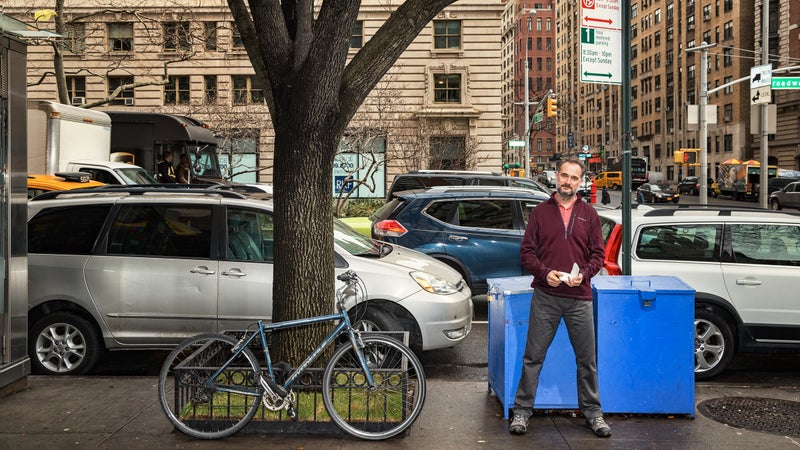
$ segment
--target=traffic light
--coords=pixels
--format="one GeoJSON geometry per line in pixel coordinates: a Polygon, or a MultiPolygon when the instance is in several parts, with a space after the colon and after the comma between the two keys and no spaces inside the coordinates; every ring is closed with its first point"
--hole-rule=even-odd
{"type": "Polygon", "coordinates": [[[679,165],[683,165],[684,163],[684,151],[682,150],[675,150],[673,156],[673,160],[675,164],[679,165]]]}
{"type": "Polygon", "coordinates": [[[547,98],[546,103],[546,113],[547,117],[553,117],[557,116],[557,99],[550,97],[552,98],[547,98]]]}
{"type": "Polygon", "coordinates": [[[679,165],[684,165],[695,166],[699,164],[698,159],[698,149],[684,148],[674,152],[674,162],[679,165]]]}

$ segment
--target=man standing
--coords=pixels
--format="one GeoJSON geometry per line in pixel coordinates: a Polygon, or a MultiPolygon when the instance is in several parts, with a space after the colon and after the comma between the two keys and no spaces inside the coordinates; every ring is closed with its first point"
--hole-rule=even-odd
{"type": "Polygon", "coordinates": [[[561,164],[556,175],[557,190],[550,199],[536,206],[531,212],[521,246],[521,261],[524,268],[534,276],[531,308],[526,346],[523,358],[522,371],[513,409],[513,415],[509,430],[512,434],[526,434],[543,361],[563,316],[576,357],[579,408],[586,419],[586,425],[599,437],[611,436],[611,429],[603,419],[598,390],[592,298],[590,279],[601,269],[604,259],[604,246],[599,218],[593,207],[584,201],[577,201],[577,192],[585,173],[585,167],[578,159],[570,159],[561,164]],[[573,265],[579,270],[571,275],[573,265]]]}
{"type": "Polygon", "coordinates": [[[158,181],[161,183],[176,183],[177,181],[175,174],[175,170],[172,163],[173,159],[173,152],[168,150],[163,153],[162,157],[162,161],[158,163],[157,167],[158,171],[158,181]]]}

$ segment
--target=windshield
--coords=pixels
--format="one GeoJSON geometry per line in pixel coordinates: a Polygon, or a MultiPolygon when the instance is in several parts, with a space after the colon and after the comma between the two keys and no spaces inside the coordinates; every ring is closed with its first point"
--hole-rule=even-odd
{"type": "Polygon", "coordinates": [[[216,147],[211,145],[207,145],[196,152],[190,152],[192,163],[192,170],[196,176],[210,178],[222,178],[219,162],[216,152],[216,147]]]}
{"type": "Polygon", "coordinates": [[[335,243],[351,254],[356,256],[371,255],[381,255],[380,245],[375,241],[359,233],[338,219],[334,218],[334,239],[335,243]]]}
{"type": "Polygon", "coordinates": [[[133,168],[118,169],[114,171],[125,181],[125,184],[131,185],[158,184],[154,177],[147,173],[144,169],[136,167],[131,167],[133,168]]]}

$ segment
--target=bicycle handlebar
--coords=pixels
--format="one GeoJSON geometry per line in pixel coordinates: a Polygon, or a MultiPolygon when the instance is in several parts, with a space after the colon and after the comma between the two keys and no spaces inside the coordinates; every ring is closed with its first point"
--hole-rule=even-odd
{"type": "Polygon", "coordinates": [[[337,279],[346,283],[350,283],[353,282],[358,279],[358,275],[352,270],[349,270],[337,276],[337,279]]]}

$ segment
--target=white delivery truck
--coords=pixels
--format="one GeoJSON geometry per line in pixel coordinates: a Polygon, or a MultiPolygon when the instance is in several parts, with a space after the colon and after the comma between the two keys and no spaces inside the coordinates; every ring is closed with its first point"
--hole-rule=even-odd
{"type": "Polygon", "coordinates": [[[110,161],[111,137],[111,118],[102,112],[66,105],[51,101],[30,101],[27,110],[28,173],[37,174],[54,174],[68,172],[86,172],[91,174],[93,179],[109,184],[152,184],[157,181],[139,166],[110,161]]]}

